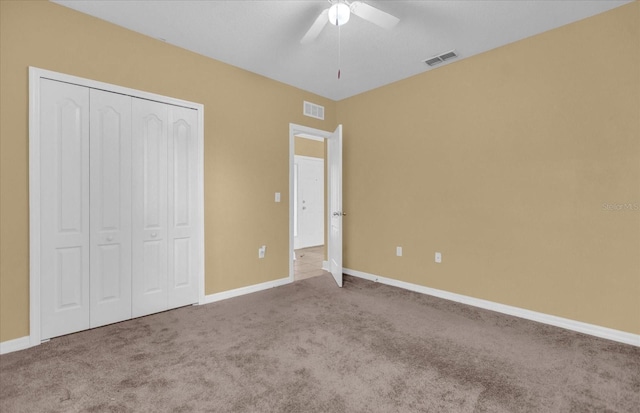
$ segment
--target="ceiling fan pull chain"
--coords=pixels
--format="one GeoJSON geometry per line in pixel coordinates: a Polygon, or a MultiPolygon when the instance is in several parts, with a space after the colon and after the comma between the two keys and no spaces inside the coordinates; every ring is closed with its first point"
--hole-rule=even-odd
{"type": "Polygon", "coordinates": [[[340,68],[341,64],[341,28],[342,27],[338,26],[338,70],[337,77],[339,81],[341,77],[341,72],[340,68]]]}

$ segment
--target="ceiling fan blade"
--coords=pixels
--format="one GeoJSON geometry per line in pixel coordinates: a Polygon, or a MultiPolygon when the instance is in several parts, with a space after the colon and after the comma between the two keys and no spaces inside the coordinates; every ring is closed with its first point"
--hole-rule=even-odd
{"type": "Polygon", "coordinates": [[[351,12],[361,18],[386,29],[391,29],[399,22],[398,18],[360,1],[355,1],[351,3],[351,12]]]}
{"type": "Polygon", "coordinates": [[[328,22],[328,8],[321,13],[301,40],[300,43],[305,44],[310,42],[316,39],[322,30],[328,22]]]}

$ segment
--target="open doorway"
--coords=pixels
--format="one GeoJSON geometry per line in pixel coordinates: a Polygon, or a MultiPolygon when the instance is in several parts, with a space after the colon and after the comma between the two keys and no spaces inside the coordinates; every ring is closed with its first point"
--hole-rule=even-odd
{"type": "Polygon", "coordinates": [[[307,257],[312,262],[313,268],[300,264],[307,264],[302,261],[297,266],[299,270],[304,269],[308,270],[307,278],[312,275],[321,275],[326,271],[331,274],[339,287],[343,287],[342,260],[342,221],[345,214],[342,208],[342,125],[338,125],[334,132],[330,132],[290,123],[289,134],[290,149],[289,164],[289,171],[290,175],[289,184],[289,276],[290,281],[295,281],[295,263],[298,259],[307,257]],[[297,192],[300,188],[297,181],[305,178],[300,175],[300,163],[298,163],[298,174],[296,179],[295,166],[296,146],[304,145],[308,140],[321,142],[324,150],[323,201],[323,230],[324,246],[317,245],[312,248],[319,248],[314,251],[305,251],[304,255],[296,254],[294,235],[299,230],[300,212],[307,203],[297,192]],[[322,251],[322,268],[318,268],[320,251],[322,251]],[[297,202],[294,209],[294,198],[297,202]],[[296,145],[296,139],[300,142],[296,145]]]}
{"type": "Polygon", "coordinates": [[[326,233],[325,213],[326,209],[326,154],[324,138],[304,134],[303,136],[294,136],[293,203],[294,266],[294,277],[295,281],[325,274],[323,263],[325,259],[326,233]]]}

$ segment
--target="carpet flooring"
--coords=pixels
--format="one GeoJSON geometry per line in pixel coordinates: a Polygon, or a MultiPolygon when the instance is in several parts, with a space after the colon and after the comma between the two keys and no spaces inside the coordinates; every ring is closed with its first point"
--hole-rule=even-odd
{"type": "Polygon", "coordinates": [[[621,344],[346,276],[344,288],[338,289],[330,275],[322,275],[269,290],[203,306],[191,306],[62,337],[33,348],[0,356],[0,412],[452,412],[639,412],[640,400],[640,348],[621,344]]]}

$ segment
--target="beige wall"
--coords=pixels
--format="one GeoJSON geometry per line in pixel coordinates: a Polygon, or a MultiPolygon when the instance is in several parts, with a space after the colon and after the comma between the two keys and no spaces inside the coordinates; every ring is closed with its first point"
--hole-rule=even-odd
{"type": "Polygon", "coordinates": [[[640,210],[605,211],[602,204],[640,203],[640,6],[638,2],[580,22],[336,103],[46,2],[0,2],[0,265],[0,342],[28,335],[28,65],[202,103],[205,107],[205,206],[206,294],[285,277],[288,273],[288,122],[332,131],[338,121],[345,125],[344,156],[345,260],[345,267],[634,333],[640,333],[640,210]],[[303,99],[326,106],[326,122],[301,116],[303,99]],[[256,248],[269,245],[266,260],[257,260],[256,248]],[[442,251],[444,263],[433,264],[433,252],[442,251]],[[404,258],[395,257],[395,245],[403,245],[404,258]],[[272,202],[276,190],[284,194],[281,204],[272,202]],[[259,105],[265,110],[249,111],[259,105]]]}
{"type": "Polygon", "coordinates": [[[319,158],[324,158],[325,152],[325,143],[322,141],[318,141],[310,139],[298,137],[295,137],[294,147],[295,149],[295,155],[305,156],[319,158]]]}
{"type": "Polygon", "coordinates": [[[640,4],[636,2],[614,10],[343,101],[337,104],[338,122],[344,124],[344,208],[350,213],[345,221],[345,267],[392,278],[633,333],[640,334],[640,210],[606,211],[602,204],[640,204],[640,4]],[[443,264],[434,264],[434,251],[443,252],[443,264]],[[395,246],[404,247],[404,257],[395,257],[395,246]]]}
{"type": "Polygon", "coordinates": [[[0,342],[29,335],[28,286],[29,267],[28,210],[28,65],[201,103],[205,106],[205,236],[206,294],[213,293],[281,278],[288,276],[288,187],[289,122],[326,130],[335,129],[335,103],[317,96],[178,48],[48,2],[0,1],[0,184],[0,342]],[[325,122],[302,116],[304,99],[325,106],[325,122]],[[268,246],[266,259],[258,260],[256,250],[263,244],[268,246]],[[274,203],[274,192],[282,192],[282,203],[274,203]]]}

